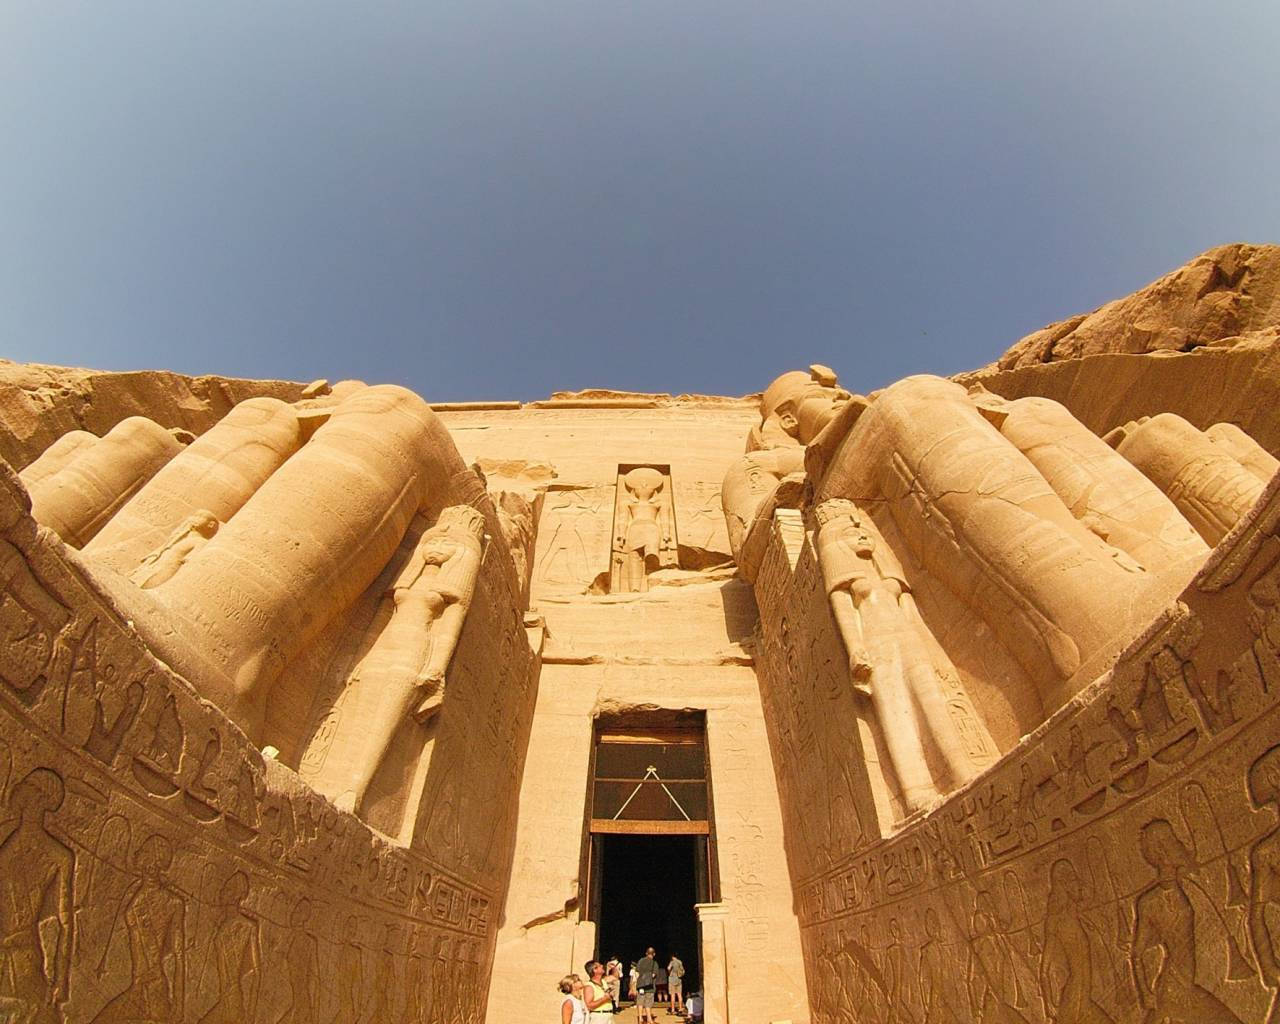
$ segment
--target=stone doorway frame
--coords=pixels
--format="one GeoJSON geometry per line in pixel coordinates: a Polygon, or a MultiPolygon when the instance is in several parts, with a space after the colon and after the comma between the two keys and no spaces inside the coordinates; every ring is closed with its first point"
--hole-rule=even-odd
{"type": "Polygon", "coordinates": [[[587,781],[579,876],[579,920],[598,923],[603,889],[603,873],[600,869],[603,837],[611,835],[689,835],[697,837],[698,854],[694,861],[701,868],[694,879],[698,902],[713,903],[719,900],[720,884],[714,821],[714,802],[705,710],[637,709],[595,716],[587,781]],[[677,820],[632,820],[594,816],[594,805],[598,750],[603,737],[612,742],[659,745],[698,744],[702,746],[706,801],[705,818],[677,820]]]}

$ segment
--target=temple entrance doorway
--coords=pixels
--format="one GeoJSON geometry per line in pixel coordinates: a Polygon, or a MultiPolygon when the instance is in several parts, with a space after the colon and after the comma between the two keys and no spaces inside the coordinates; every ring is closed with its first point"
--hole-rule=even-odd
{"type": "MultiPolygon", "coordinates": [[[[678,835],[614,835],[601,837],[598,870],[602,878],[600,915],[597,921],[597,956],[604,961],[615,955],[623,963],[624,975],[632,962],[640,959],[648,945],[655,948],[659,963],[665,968],[673,953],[679,956],[686,969],[685,988],[692,991],[700,974],[698,926],[694,905],[699,902],[697,887],[699,852],[699,837],[678,835]]],[[[625,980],[622,995],[627,996],[625,980]]]]}
{"type": "Polygon", "coordinates": [[[614,955],[624,964],[623,999],[627,1000],[627,971],[649,946],[655,947],[658,963],[665,968],[674,953],[685,966],[684,988],[686,995],[700,986],[700,942],[695,904],[715,901],[719,895],[704,712],[649,711],[597,719],[583,848],[583,904],[586,918],[596,923],[596,957],[604,962],[614,955]]]}

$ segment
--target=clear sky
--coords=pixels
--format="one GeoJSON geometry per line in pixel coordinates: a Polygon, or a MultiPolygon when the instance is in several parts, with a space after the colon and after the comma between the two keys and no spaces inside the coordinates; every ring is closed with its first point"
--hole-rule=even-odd
{"type": "Polygon", "coordinates": [[[0,355],[19,360],[297,379],[355,377],[408,384],[430,399],[532,398],[583,387],[738,394],[758,389],[783,368],[827,362],[857,391],[915,372],[951,373],[990,362],[1023,333],[1131,291],[1216,243],[1280,240],[1280,3],[784,0],[467,0],[436,2],[0,0],[0,355]]]}

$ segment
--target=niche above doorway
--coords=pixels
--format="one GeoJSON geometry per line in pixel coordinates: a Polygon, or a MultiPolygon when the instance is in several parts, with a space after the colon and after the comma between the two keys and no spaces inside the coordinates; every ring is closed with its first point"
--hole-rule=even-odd
{"type": "Polygon", "coordinates": [[[608,591],[612,593],[647,593],[649,574],[663,568],[676,568],[679,564],[679,551],[670,464],[628,464],[618,465],[616,483],[608,591]]]}

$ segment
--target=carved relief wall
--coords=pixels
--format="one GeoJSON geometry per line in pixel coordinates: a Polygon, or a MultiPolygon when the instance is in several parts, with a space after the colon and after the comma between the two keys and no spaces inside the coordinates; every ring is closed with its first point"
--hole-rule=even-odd
{"type": "Polygon", "coordinates": [[[17,1019],[99,1021],[146,1019],[220,1021],[479,1020],[511,856],[516,791],[535,688],[536,665],[511,595],[509,572],[484,569],[457,654],[431,757],[418,788],[422,808],[411,846],[389,839],[331,805],[284,766],[261,755],[230,722],[150,653],[110,600],[50,532],[36,529],[17,479],[6,470],[0,484],[0,565],[0,874],[4,969],[0,974],[0,1007],[17,1019]]]}
{"type": "Polygon", "coordinates": [[[867,793],[843,778],[858,734],[852,701],[828,698],[820,715],[809,715],[813,669],[831,657],[830,628],[816,612],[822,598],[820,577],[801,555],[792,572],[781,526],[776,529],[758,588],[769,655],[759,672],[785,809],[788,852],[804,939],[811,1003],[815,1021],[1129,1021],[1165,1019],[1262,1021],[1274,1007],[1279,981],[1272,846],[1280,823],[1280,707],[1280,482],[1272,482],[1262,503],[1219,549],[1179,600],[1122,655],[1112,671],[1072,700],[998,765],[886,839],[867,828],[867,793]],[[798,728],[821,734],[801,748],[791,736],[798,728]],[[863,810],[862,816],[836,814],[844,802],[863,810]]]}

